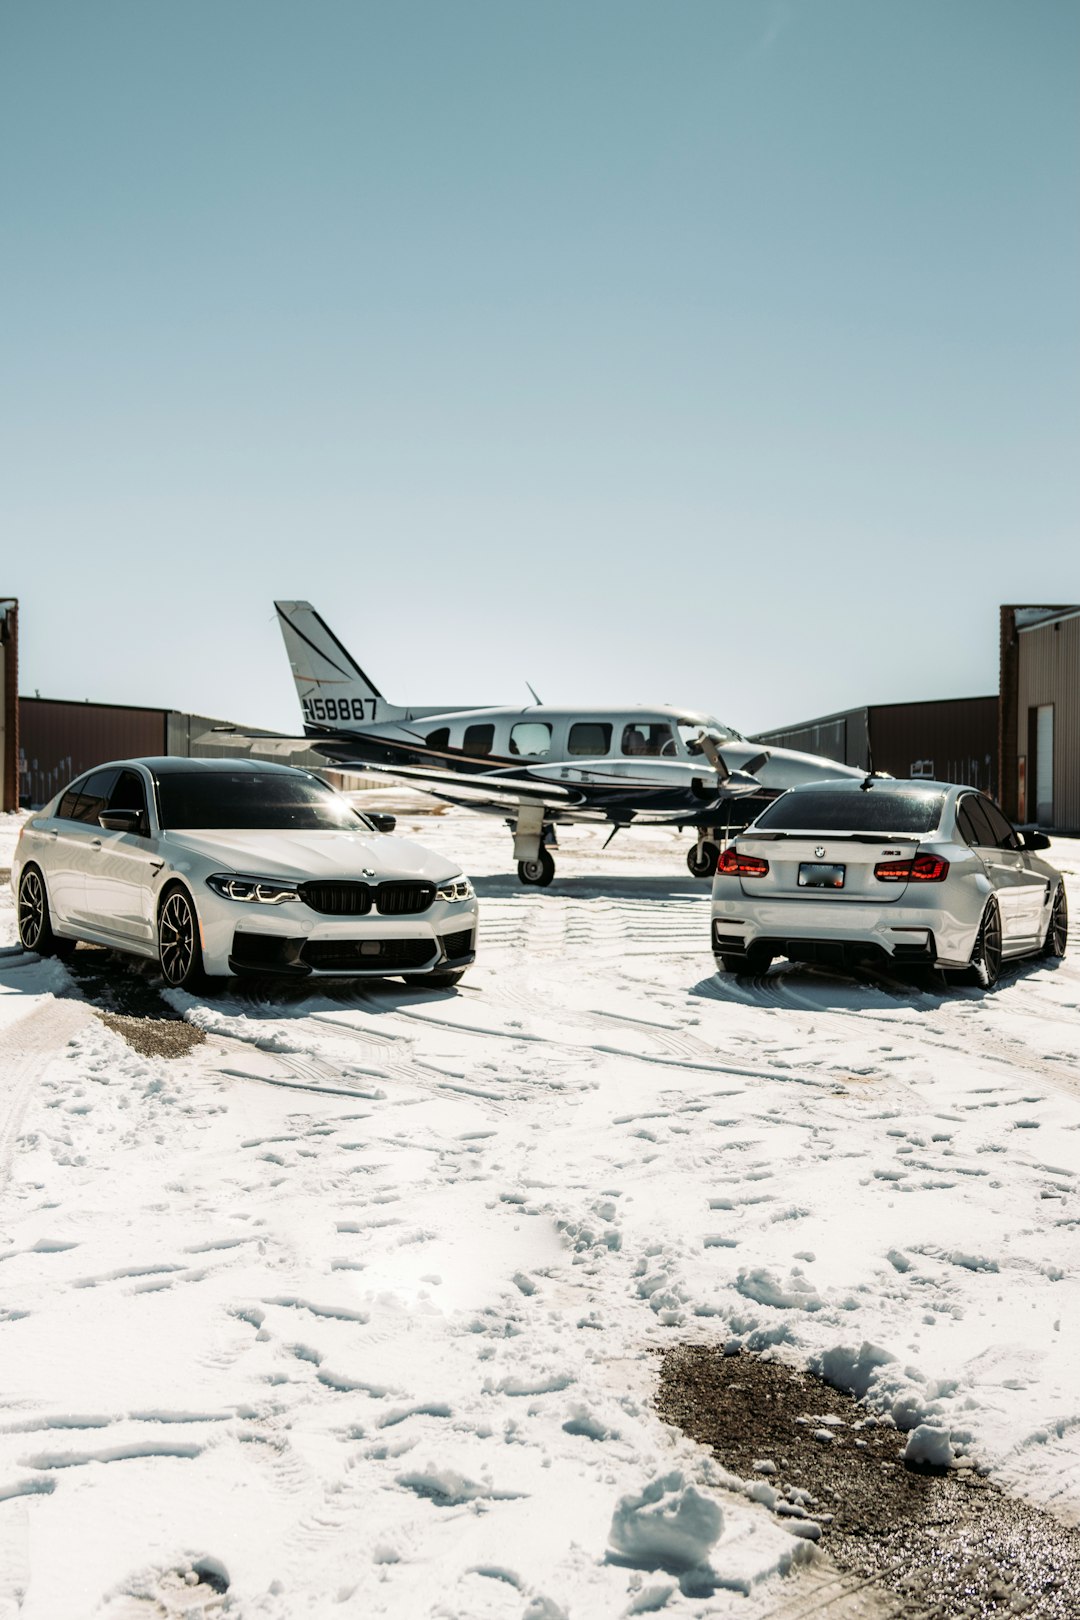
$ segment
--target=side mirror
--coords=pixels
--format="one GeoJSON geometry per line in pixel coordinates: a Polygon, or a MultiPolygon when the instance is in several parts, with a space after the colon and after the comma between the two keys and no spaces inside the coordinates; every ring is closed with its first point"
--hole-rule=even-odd
{"type": "Polygon", "coordinates": [[[133,834],[137,834],[143,832],[143,816],[141,812],[134,810],[117,810],[100,814],[98,818],[99,825],[105,830],[133,834]]]}
{"type": "Polygon", "coordinates": [[[394,814],[368,812],[368,818],[378,832],[387,834],[392,833],[396,827],[397,819],[394,814]]]}
{"type": "Polygon", "coordinates": [[[1048,836],[1037,829],[1028,829],[1021,833],[1024,849],[1033,852],[1050,848],[1051,841],[1048,836]]]}

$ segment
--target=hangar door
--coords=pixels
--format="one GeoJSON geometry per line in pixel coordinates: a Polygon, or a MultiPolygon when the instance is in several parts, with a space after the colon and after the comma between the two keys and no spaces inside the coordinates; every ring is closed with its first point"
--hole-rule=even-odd
{"type": "Polygon", "coordinates": [[[1054,705],[1039,705],[1035,715],[1035,768],[1034,777],[1035,819],[1041,825],[1052,826],[1054,820],[1053,807],[1054,751],[1054,705]]]}

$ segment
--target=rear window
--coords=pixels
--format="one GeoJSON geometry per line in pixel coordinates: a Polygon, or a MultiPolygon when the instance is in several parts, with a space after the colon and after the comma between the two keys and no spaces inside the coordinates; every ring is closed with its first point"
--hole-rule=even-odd
{"type": "Polygon", "coordinates": [[[892,792],[874,787],[865,791],[856,787],[851,790],[790,792],[782,796],[760,814],[753,826],[765,830],[797,830],[819,832],[927,833],[937,827],[945,800],[944,792],[892,792]]]}

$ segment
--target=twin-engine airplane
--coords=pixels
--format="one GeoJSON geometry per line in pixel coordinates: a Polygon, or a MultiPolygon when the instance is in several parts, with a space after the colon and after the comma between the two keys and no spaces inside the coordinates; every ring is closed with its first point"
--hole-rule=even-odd
{"type": "Polygon", "coordinates": [[[764,803],[792,785],[820,778],[863,777],[865,773],[824,758],[778,748],[763,750],[708,714],[669,707],[567,710],[536,703],[524,708],[431,708],[394,706],[378,690],[308,602],[275,603],[304,718],[303,737],[242,736],[224,727],[206,737],[281,754],[312,748],[341,770],[386,772],[448,802],[486,814],[505,817],[513,833],[518,875],[523,884],[545,886],[553,880],[557,824],[572,822],[610,823],[613,830],[639,823],[694,828],[697,837],[686,859],[692,875],[705,879],[714,873],[723,839],[755,817],[764,803]]]}

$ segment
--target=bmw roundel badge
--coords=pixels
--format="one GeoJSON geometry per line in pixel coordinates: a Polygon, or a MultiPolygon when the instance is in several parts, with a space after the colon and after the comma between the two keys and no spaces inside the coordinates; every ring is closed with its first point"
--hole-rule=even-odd
{"type": "Polygon", "coordinates": [[[826,853],[826,848],[822,844],[815,847],[814,853],[816,858],[820,859],[824,857],[826,853]]]}

